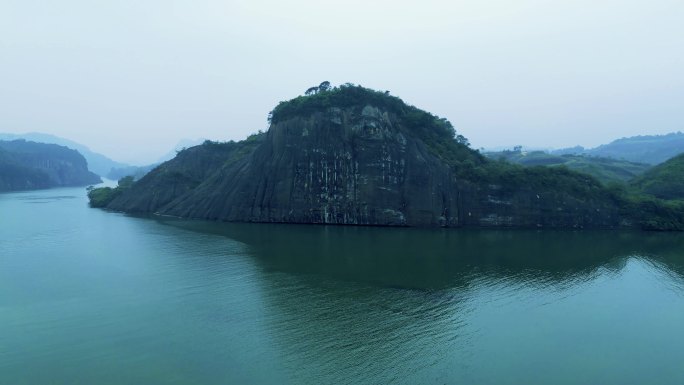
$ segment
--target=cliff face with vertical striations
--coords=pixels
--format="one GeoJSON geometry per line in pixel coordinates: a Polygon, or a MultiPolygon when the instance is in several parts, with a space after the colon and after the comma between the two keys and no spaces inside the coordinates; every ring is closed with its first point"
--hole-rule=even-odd
{"type": "Polygon", "coordinates": [[[456,135],[449,122],[405,104],[398,98],[364,88],[351,86],[282,103],[273,111],[271,127],[268,132],[238,143],[210,144],[189,148],[151,172],[106,206],[114,210],[228,221],[347,224],[356,225],[411,226],[494,226],[563,228],[616,227],[626,223],[613,196],[591,177],[562,169],[526,168],[490,161],[468,147],[465,138],[456,135]]]}
{"type": "Polygon", "coordinates": [[[265,141],[246,159],[237,166],[226,167],[211,177],[194,193],[165,208],[165,212],[173,215],[243,221],[387,225],[453,225],[457,223],[457,192],[452,188],[454,180],[448,168],[427,149],[423,143],[408,134],[397,117],[374,106],[367,105],[359,108],[330,108],[324,112],[288,119],[273,125],[266,136],[265,141]]]}

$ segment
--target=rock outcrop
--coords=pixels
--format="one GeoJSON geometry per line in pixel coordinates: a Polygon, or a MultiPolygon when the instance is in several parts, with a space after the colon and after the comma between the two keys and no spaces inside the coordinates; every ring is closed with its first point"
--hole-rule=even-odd
{"type": "Polygon", "coordinates": [[[283,103],[274,110],[269,131],[242,142],[221,144],[209,143],[182,151],[177,157],[152,171],[110,204],[107,208],[115,210],[227,221],[307,223],[396,226],[492,226],[561,228],[616,227],[624,222],[614,197],[591,177],[562,169],[526,168],[490,161],[468,147],[464,137],[457,136],[447,121],[405,104],[397,98],[359,87],[347,87],[283,103]]]}

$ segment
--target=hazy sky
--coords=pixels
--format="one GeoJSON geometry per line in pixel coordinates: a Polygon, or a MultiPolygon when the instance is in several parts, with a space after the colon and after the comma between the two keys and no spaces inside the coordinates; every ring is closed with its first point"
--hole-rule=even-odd
{"type": "Polygon", "coordinates": [[[591,147],[619,137],[684,130],[684,0],[484,0],[448,1],[296,0],[278,1],[148,0],[75,1],[0,0],[0,132],[45,132],[78,141],[117,160],[140,163],[156,160],[182,138],[242,139],[250,133],[267,129],[266,116],[278,101],[298,96],[308,87],[329,79],[334,85],[350,82],[391,92],[407,102],[448,119],[476,148],[517,145],[560,147],[579,144],[591,147]]]}

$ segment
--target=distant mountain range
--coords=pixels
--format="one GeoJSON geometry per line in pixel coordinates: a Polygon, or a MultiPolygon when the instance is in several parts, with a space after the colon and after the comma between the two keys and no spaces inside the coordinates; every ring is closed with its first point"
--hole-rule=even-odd
{"type": "Polygon", "coordinates": [[[107,178],[113,180],[118,180],[127,176],[132,176],[136,180],[141,178],[160,164],[176,157],[179,152],[185,149],[199,145],[206,141],[206,139],[198,139],[194,140],[184,139],[179,141],[174,148],[164,155],[156,162],[148,165],[140,166],[132,166],[113,168],[104,176],[107,178]]]}
{"type": "Polygon", "coordinates": [[[24,140],[16,140],[12,141],[0,141],[0,191],[31,190],[55,187],[78,186],[83,186],[102,182],[99,176],[89,171],[84,157],[77,151],[66,147],[53,144],[38,143],[24,140]]]}
{"type": "Polygon", "coordinates": [[[652,166],[648,164],[633,162],[607,157],[603,157],[580,154],[555,154],[542,151],[523,151],[522,149],[516,148],[517,149],[494,152],[485,152],[484,155],[495,160],[503,160],[525,166],[564,166],[572,170],[585,173],[593,176],[604,183],[615,182],[625,182],[637,176],[642,174],[652,166]]]}
{"type": "Polygon", "coordinates": [[[106,176],[112,168],[121,168],[131,166],[125,163],[115,161],[101,154],[92,151],[87,147],[74,141],[48,134],[38,133],[14,134],[4,133],[0,133],[0,140],[4,140],[9,141],[19,139],[41,143],[55,144],[77,150],[86,159],[89,170],[101,176],[106,176]]]}
{"type": "Polygon", "coordinates": [[[116,181],[127,176],[132,176],[136,180],[140,179],[150,171],[161,163],[155,163],[150,165],[142,166],[130,166],[118,168],[113,168],[104,176],[108,179],[116,181]]]}
{"type": "Polygon", "coordinates": [[[483,150],[483,154],[492,159],[503,160],[525,166],[564,166],[572,170],[585,173],[593,176],[603,182],[626,182],[640,176],[654,165],[662,163],[684,152],[684,133],[679,132],[663,135],[639,136],[618,139],[607,144],[588,149],[581,146],[554,150],[533,149],[517,146],[512,149],[483,150]]]}
{"type": "Polygon", "coordinates": [[[631,162],[646,163],[651,165],[655,165],[663,162],[681,153],[684,153],[684,133],[679,132],[662,135],[637,136],[618,139],[610,143],[589,149],[579,146],[551,151],[552,154],[562,155],[565,154],[580,154],[626,160],[631,162]]]}
{"type": "Polygon", "coordinates": [[[84,145],[64,138],[48,134],[34,132],[23,134],[0,133],[0,140],[9,141],[20,139],[40,143],[55,144],[77,150],[86,159],[89,170],[103,177],[114,180],[117,180],[125,176],[134,176],[137,180],[158,165],[163,162],[174,158],[178,151],[204,143],[205,139],[183,139],[176,144],[172,150],[160,157],[158,161],[148,165],[136,166],[113,160],[104,155],[94,152],[84,145]]]}

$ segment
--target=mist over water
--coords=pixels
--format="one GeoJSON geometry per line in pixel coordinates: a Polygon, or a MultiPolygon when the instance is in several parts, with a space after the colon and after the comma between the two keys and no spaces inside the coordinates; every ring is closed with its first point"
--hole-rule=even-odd
{"type": "Polygon", "coordinates": [[[0,384],[74,384],[303,383],[380,384],[395,383],[580,384],[683,383],[681,364],[684,345],[684,236],[674,233],[442,230],[252,224],[227,224],[154,218],[140,218],[88,208],[84,189],[59,189],[0,195],[0,384]]]}

